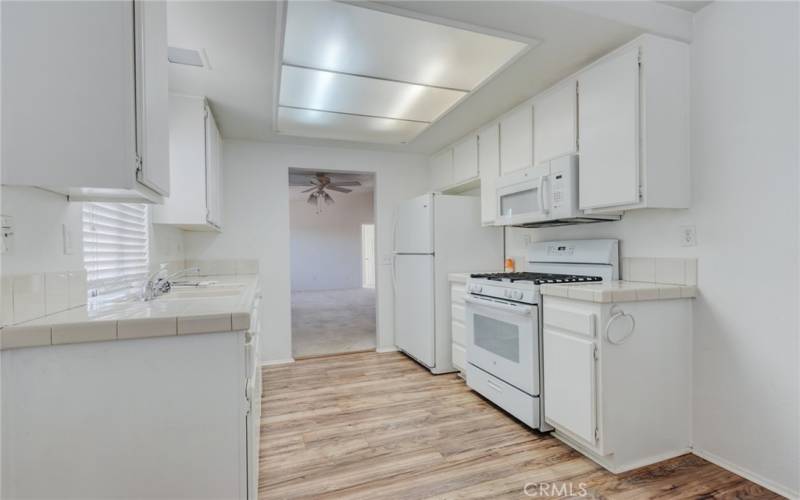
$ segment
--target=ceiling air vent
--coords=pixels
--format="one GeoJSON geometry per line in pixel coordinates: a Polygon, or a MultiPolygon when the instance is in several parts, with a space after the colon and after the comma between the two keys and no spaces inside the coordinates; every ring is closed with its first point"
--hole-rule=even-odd
{"type": "Polygon", "coordinates": [[[174,47],[169,46],[168,49],[168,59],[170,63],[200,67],[206,66],[206,62],[204,57],[204,54],[197,50],[174,47]]]}

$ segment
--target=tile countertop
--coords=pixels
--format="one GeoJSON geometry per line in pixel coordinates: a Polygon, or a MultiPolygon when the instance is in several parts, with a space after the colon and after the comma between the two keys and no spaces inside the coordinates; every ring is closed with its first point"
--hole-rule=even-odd
{"type": "MultiPolygon", "coordinates": [[[[164,336],[246,330],[250,328],[251,310],[260,293],[258,275],[198,277],[200,281],[213,282],[221,288],[225,287],[227,294],[216,296],[195,297],[166,294],[151,301],[128,300],[96,306],[82,306],[0,329],[0,350],[16,348],[99,341],[118,340],[164,336]],[[230,293],[231,287],[236,287],[238,293],[230,293]]],[[[190,290],[207,290],[213,294],[214,286],[190,290]]]]}
{"type": "Polygon", "coordinates": [[[449,282],[454,283],[466,283],[466,281],[469,277],[471,273],[450,273],[449,272],[448,277],[449,282]]]}
{"type": "Polygon", "coordinates": [[[563,297],[578,300],[600,303],[623,302],[631,302],[638,301],[689,298],[695,298],[697,294],[697,286],[625,281],[613,281],[604,283],[582,284],[545,284],[540,287],[541,295],[563,297]]]}

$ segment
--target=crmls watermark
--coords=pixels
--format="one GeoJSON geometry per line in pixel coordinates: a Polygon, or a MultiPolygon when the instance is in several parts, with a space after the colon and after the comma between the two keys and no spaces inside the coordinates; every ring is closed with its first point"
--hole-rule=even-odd
{"type": "Polygon", "coordinates": [[[577,484],[564,482],[553,482],[547,483],[544,482],[540,483],[525,483],[523,490],[524,494],[529,497],[538,497],[542,498],[555,497],[584,497],[588,496],[587,484],[582,482],[577,484]]]}

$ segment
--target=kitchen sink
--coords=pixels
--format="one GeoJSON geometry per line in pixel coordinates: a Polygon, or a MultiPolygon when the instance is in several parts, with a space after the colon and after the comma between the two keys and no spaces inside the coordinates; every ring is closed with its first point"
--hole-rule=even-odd
{"type": "Polygon", "coordinates": [[[159,299],[170,300],[202,298],[221,298],[240,295],[242,292],[245,284],[241,283],[226,283],[222,284],[210,283],[211,284],[185,285],[175,286],[167,293],[159,297],[159,299]]]}

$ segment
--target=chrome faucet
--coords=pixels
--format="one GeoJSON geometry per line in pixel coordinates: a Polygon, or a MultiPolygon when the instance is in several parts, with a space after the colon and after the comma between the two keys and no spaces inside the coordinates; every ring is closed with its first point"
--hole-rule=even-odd
{"type": "Polygon", "coordinates": [[[163,277],[160,276],[166,270],[165,266],[160,269],[150,274],[142,289],[142,299],[145,301],[150,301],[170,291],[172,287],[172,281],[176,278],[184,276],[190,273],[195,273],[199,272],[199,267],[187,268],[167,275],[163,277]]]}

